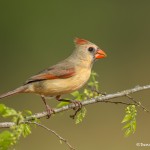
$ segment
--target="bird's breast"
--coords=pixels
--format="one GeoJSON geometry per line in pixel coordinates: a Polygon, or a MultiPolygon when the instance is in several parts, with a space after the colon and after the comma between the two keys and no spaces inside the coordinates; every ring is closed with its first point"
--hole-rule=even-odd
{"type": "Polygon", "coordinates": [[[77,70],[76,68],[76,74],[73,76],[69,78],[63,79],[58,79],[46,80],[35,83],[34,84],[32,88],[33,92],[41,95],[49,96],[53,96],[60,95],[73,92],[73,91],[77,90],[83,86],[87,81],[89,78],[91,73],[91,69],[82,69],[78,68],[77,70]]]}

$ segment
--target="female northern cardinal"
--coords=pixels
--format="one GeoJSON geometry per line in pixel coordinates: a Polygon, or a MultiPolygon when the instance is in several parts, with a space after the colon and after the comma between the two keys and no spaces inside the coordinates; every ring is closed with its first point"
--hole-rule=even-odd
{"type": "MultiPolygon", "coordinates": [[[[100,49],[99,47],[92,43],[84,39],[77,38],[74,40],[76,47],[73,53],[66,59],[47,69],[34,76],[33,76],[26,81],[25,84],[14,90],[1,95],[0,99],[9,96],[19,93],[35,93],[40,95],[46,106],[48,116],[50,116],[51,111],[50,107],[46,104],[45,97],[53,97],[55,96],[57,100],[62,101],[68,101],[63,99],[59,97],[63,94],[70,93],[80,88],[86,83],[89,78],[91,73],[91,69],[96,59],[98,59],[106,57],[106,56],[105,52],[100,49]]],[[[69,100],[68,100],[70,102],[74,102],[69,100]]]]}

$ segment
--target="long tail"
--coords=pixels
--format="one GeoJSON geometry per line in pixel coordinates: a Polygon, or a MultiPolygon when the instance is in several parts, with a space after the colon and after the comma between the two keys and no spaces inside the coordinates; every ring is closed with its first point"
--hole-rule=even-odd
{"type": "Polygon", "coordinates": [[[25,91],[27,87],[26,86],[22,86],[14,90],[8,92],[1,95],[0,94],[0,99],[13,95],[18,94],[16,93],[21,93],[25,92],[25,91]]]}

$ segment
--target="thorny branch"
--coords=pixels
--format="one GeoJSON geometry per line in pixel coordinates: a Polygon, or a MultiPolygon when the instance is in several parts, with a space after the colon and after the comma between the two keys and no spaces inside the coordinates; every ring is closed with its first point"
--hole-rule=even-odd
{"type": "MultiPolygon", "coordinates": [[[[130,94],[141,91],[148,89],[150,89],[150,85],[147,85],[143,86],[137,86],[131,89],[126,90],[119,92],[96,97],[97,98],[93,98],[83,101],[81,101],[82,105],[83,106],[96,103],[100,102],[120,104],[130,105],[135,104],[133,105],[139,106],[146,111],[149,111],[142,105],[141,104],[141,103],[136,101],[130,96],[128,95],[130,94]],[[120,102],[113,101],[111,100],[119,97],[125,97],[123,96],[130,98],[128,99],[132,100],[132,103],[120,102]]],[[[25,123],[23,122],[34,120],[35,118],[38,119],[42,118],[47,116],[47,112],[40,112],[42,113],[37,113],[33,115],[28,117],[22,122],[19,123],[25,123]]],[[[72,109],[78,107],[74,104],[69,104],[69,105],[61,107],[62,108],[55,108],[53,114],[55,111],[55,114],[58,113],[72,109]]],[[[15,123],[13,122],[1,122],[0,124],[0,128],[9,128],[15,125],[15,123]]]]}
{"type": "Polygon", "coordinates": [[[47,127],[42,124],[35,122],[27,121],[23,122],[29,124],[34,124],[47,130],[54,134],[60,141],[61,143],[63,141],[71,150],[75,150],[75,148],[73,148],[69,142],[58,134],[58,133],[51,129],[47,127]]]}

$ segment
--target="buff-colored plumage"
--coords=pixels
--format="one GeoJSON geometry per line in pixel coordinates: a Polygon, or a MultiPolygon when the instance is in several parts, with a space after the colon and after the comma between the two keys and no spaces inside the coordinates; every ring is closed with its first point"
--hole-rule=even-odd
{"type": "Polygon", "coordinates": [[[64,79],[45,80],[39,82],[35,82],[31,84],[29,84],[27,89],[26,92],[30,92],[39,94],[45,96],[55,96],[70,93],[80,88],[86,83],[90,76],[91,70],[86,68],[75,67],[75,72],[76,72],[74,76],[64,79]]]}

